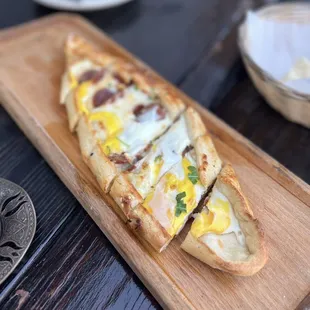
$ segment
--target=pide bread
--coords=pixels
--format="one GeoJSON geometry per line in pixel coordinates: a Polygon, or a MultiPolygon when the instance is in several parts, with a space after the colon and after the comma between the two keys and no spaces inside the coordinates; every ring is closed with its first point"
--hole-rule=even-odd
{"type": "MultiPolygon", "coordinates": [[[[67,39],[65,46],[66,68],[61,81],[60,102],[66,108],[70,130],[78,136],[82,158],[96,177],[102,190],[113,198],[119,208],[117,212],[140,239],[146,240],[158,252],[162,251],[181,230],[202,199],[206,197],[207,193],[212,189],[211,198],[217,188],[231,202],[232,210],[241,206],[240,221],[241,232],[244,225],[253,230],[252,237],[245,236],[245,247],[248,252],[244,252],[250,257],[258,244],[261,230],[251,222],[253,217],[230,166],[223,167],[210,135],[196,110],[186,106],[173,89],[153,76],[146,70],[108,53],[100,51],[79,36],[72,34],[67,39]],[[228,178],[233,185],[223,185],[228,178]],[[243,217],[250,220],[244,224],[243,217]]],[[[201,240],[205,234],[199,236],[195,233],[189,233],[182,246],[186,251],[212,266],[237,274],[243,274],[227,267],[220,259],[213,260],[214,255],[206,255],[207,251],[211,251],[206,244],[202,259],[198,254],[203,244],[201,240]]],[[[225,233],[217,238],[224,238],[223,244],[237,241],[225,233]]],[[[244,274],[251,273],[249,268],[244,274]]],[[[236,219],[240,215],[236,210],[236,219]]],[[[208,204],[202,212],[206,212],[208,204]]],[[[227,257],[222,257],[223,262],[227,257]]]]}
{"type": "Polygon", "coordinates": [[[265,265],[267,258],[263,233],[259,222],[254,216],[252,211],[246,198],[242,192],[234,170],[231,165],[225,165],[221,171],[207,201],[202,210],[196,217],[186,238],[182,244],[181,248],[195,257],[213,267],[236,275],[245,276],[253,275],[257,272],[265,265]]]}

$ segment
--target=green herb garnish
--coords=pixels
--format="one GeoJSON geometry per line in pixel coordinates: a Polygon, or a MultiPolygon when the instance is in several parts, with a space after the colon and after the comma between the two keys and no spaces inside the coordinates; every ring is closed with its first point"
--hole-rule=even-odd
{"type": "Polygon", "coordinates": [[[193,184],[195,185],[198,181],[199,179],[198,175],[197,168],[193,166],[188,166],[189,174],[188,172],[188,177],[192,183],[193,184]]]}
{"type": "Polygon", "coordinates": [[[186,196],[186,193],[184,192],[180,192],[182,193],[177,194],[176,199],[177,204],[176,202],[175,216],[178,217],[180,216],[182,212],[186,212],[187,211],[186,209],[186,205],[183,200],[186,196]]]}
{"type": "Polygon", "coordinates": [[[153,91],[148,95],[150,96],[148,96],[150,100],[156,100],[157,98],[157,94],[153,91]]]}
{"type": "Polygon", "coordinates": [[[154,163],[158,163],[162,161],[162,157],[164,156],[161,155],[157,155],[159,156],[156,156],[154,160],[156,162],[154,163]]]}
{"type": "Polygon", "coordinates": [[[127,147],[129,147],[129,145],[119,138],[117,137],[115,138],[121,143],[127,147]]]}
{"type": "Polygon", "coordinates": [[[107,154],[108,155],[112,154],[111,153],[111,149],[109,145],[106,146],[107,154]]]}

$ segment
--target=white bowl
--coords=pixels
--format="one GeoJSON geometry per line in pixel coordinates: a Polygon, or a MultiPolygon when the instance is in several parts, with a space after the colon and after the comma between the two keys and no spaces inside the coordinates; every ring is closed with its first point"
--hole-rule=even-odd
{"type": "Polygon", "coordinates": [[[34,2],[38,3],[47,7],[55,9],[73,11],[91,11],[110,8],[113,7],[132,1],[133,0],[34,0],[34,2]]]}

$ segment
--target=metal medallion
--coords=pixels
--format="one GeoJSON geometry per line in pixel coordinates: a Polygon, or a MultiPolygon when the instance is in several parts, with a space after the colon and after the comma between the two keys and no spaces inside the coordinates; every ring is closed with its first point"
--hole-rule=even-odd
{"type": "Polygon", "coordinates": [[[34,236],[36,227],[36,214],[31,200],[27,193],[19,186],[9,181],[0,178],[0,284],[10,275],[26,253],[34,236]]]}

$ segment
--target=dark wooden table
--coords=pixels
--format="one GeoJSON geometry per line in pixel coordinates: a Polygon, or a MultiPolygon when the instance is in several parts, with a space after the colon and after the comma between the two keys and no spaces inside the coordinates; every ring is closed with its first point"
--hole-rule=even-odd
{"type": "MultiPolygon", "coordinates": [[[[252,5],[259,6],[265,1],[233,0],[170,0],[162,1],[146,0],[140,1],[136,0],[119,8],[85,14],[85,16],[99,26],[116,40],[142,59],[165,77],[213,112],[307,182],[310,183],[310,130],[289,122],[267,105],[254,88],[243,68],[236,45],[236,28],[245,10],[252,5]]],[[[160,307],[155,300],[78,203],[75,198],[66,188],[4,110],[0,106],[0,176],[16,182],[27,190],[33,201],[36,209],[38,222],[36,235],[30,248],[15,272],[0,287],[0,309],[156,309],[160,307]]],[[[55,12],[34,4],[29,0],[0,0],[0,27],[5,28],[55,12]]]]}

